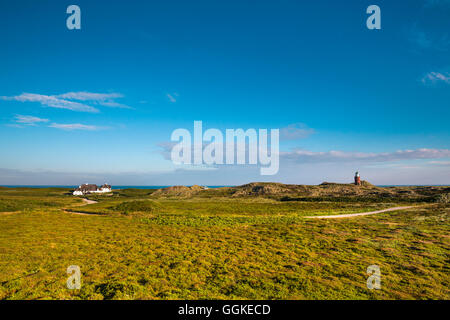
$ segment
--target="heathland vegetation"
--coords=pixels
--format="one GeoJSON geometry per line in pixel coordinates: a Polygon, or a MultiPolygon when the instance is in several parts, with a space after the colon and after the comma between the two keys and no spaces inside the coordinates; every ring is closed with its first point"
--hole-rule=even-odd
{"type": "Polygon", "coordinates": [[[449,299],[450,207],[448,203],[450,187],[402,187],[380,188],[364,182],[362,186],[327,183],[316,186],[289,185],[270,183],[253,183],[237,187],[206,189],[198,186],[169,188],[156,190],[142,189],[116,190],[108,195],[90,195],[86,197],[96,203],[87,204],[64,188],[0,188],[0,299],[286,299],[449,299]],[[306,216],[357,213],[393,207],[401,205],[414,206],[410,209],[354,218],[326,220],[307,219],[306,216]],[[82,286],[80,290],[68,290],[66,268],[71,265],[81,266],[82,286]],[[381,290],[368,290],[366,268],[374,264],[381,268],[381,290]]]}

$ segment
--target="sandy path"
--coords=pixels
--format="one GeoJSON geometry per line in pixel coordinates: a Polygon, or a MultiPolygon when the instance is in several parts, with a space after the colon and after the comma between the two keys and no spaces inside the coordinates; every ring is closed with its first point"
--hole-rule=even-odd
{"type": "Polygon", "coordinates": [[[13,212],[0,212],[0,216],[3,215],[9,215],[13,214],[20,213],[20,211],[17,211],[13,212]]]}
{"type": "MultiPolygon", "coordinates": [[[[79,215],[90,216],[100,216],[99,214],[89,213],[75,212],[71,211],[67,211],[66,207],[65,209],[64,207],[63,212],[71,214],[79,215]]],[[[81,207],[90,204],[94,204],[98,202],[96,201],[83,198],[82,201],[83,199],[84,204],[79,205],[76,207],[81,207]]]]}
{"type": "Polygon", "coordinates": [[[396,207],[385,209],[374,211],[362,213],[348,214],[321,216],[305,216],[305,218],[316,219],[333,219],[346,218],[350,218],[359,216],[363,216],[393,211],[402,210],[413,208],[419,206],[399,206],[401,207],[396,207]]]}
{"type": "MultiPolygon", "coordinates": [[[[390,208],[374,211],[361,213],[347,214],[342,214],[322,216],[306,216],[303,218],[316,219],[331,219],[350,218],[354,217],[370,215],[375,214],[400,210],[404,210],[416,207],[419,207],[417,206],[401,206],[397,207],[390,208]]],[[[67,213],[79,215],[92,216],[100,216],[100,214],[88,213],[76,212],[68,211],[65,209],[62,210],[66,213],[67,213]]],[[[78,207],[82,206],[86,206],[85,205],[97,203],[97,201],[87,199],[83,198],[82,201],[83,199],[84,204],[83,204],[78,207]]]]}
{"type": "Polygon", "coordinates": [[[82,199],[84,203],[85,201],[85,205],[92,204],[94,204],[98,202],[96,201],[83,198],[84,199],[82,199]]]}

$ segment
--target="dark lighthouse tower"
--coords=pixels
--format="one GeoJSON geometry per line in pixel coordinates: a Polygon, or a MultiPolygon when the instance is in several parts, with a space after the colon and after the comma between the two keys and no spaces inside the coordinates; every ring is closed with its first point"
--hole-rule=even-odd
{"type": "Polygon", "coordinates": [[[359,185],[357,186],[361,185],[361,179],[359,173],[360,172],[356,172],[355,174],[354,181],[355,185],[359,185]]]}

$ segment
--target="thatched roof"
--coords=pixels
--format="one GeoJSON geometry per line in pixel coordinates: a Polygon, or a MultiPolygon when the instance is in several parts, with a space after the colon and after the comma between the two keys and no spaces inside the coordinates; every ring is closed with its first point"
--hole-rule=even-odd
{"type": "Polygon", "coordinates": [[[81,185],[78,189],[77,187],[76,191],[80,191],[84,192],[89,191],[96,191],[98,189],[97,185],[93,184],[85,184],[81,185]]]}

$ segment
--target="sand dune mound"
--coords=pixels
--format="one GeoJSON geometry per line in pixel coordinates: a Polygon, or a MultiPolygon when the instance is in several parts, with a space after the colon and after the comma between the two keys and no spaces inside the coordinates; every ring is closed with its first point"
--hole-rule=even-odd
{"type": "MultiPolygon", "coordinates": [[[[324,182],[319,185],[320,186],[325,186],[329,187],[338,186],[344,186],[342,187],[348,186],[346,187],[350,186],[358,187],[360,186],[357,186],[353,183],[338,183],[328,182],[324,182]]],[[[376,186],[368,182],[369,181],[362,180],[361,182],[361,186],[370,187],[376,187],[376,186]]]]}
{"type": "MultiPolygon", "coordinates": [[[[251,198],[271,198],[285,201],[300,200],[307,198],[314,199],[334,199],[341,198],[389,200],[389,199],[418,200],[424,200],[433,198],[442,193],[448,193],[447,187],[378,187],[366,181],[362,181],[360,187],[351,183],[340,183],[324,182],[319,185],[299,185],[276,183],[260,182],[256,182],[234,187],[213,188],[209,189],[196,185],[190,187],[184,186],[175,186],[157,190],[150,196],[157,198],[189,198],[193,197],[208,198],[214,197],[251,198]]],[[[445,201],[444,197],[438,201],[445,201]]]]}
{"type": "Polygon", "coordinates": [[[281,196],[293,196],[291,195],[306,197],[337,196],[351,196],[377,194],[385,193],[387,194],[392,193],[387,190],[375,186],[366,181],[362,181],[362,186],[357,186],[353,184],[346,184],[326,182],[319,185],[290,185],[279,183],[251,183],[236,187],[234,189],[233,197],[258,196],[272,196],[276,197],[281,196]]]}
{"type": "Polygon", "coordinates": [[[276,195],[292,193],[291,192],[289,185],[285,185],[280,183],[248,183],[250,184],[243,185],[235,188],[235,192],[232,195],[233,197],[248,196],[273,195],[276,195]]]}
{"type": "Polygon", "coordinates": [[[333,183],[325,182],[316,187],[312,186],[312,196],[350,196],[384,194],[390,194],[391,192],[384,188],[377,187],[366,181],[361,181],[361,186],[358,186],[351,183],[347,184],[333,183]]]}
{"type": "Polygon", "coordinates": [[[152,194],[152,196],[159,197],[190,197],[196,194],[197,194],[206,188],[196,185],[194,185],[190,187],[184,186],[174,186],[161,189],[159,189],[152,194]]]}

